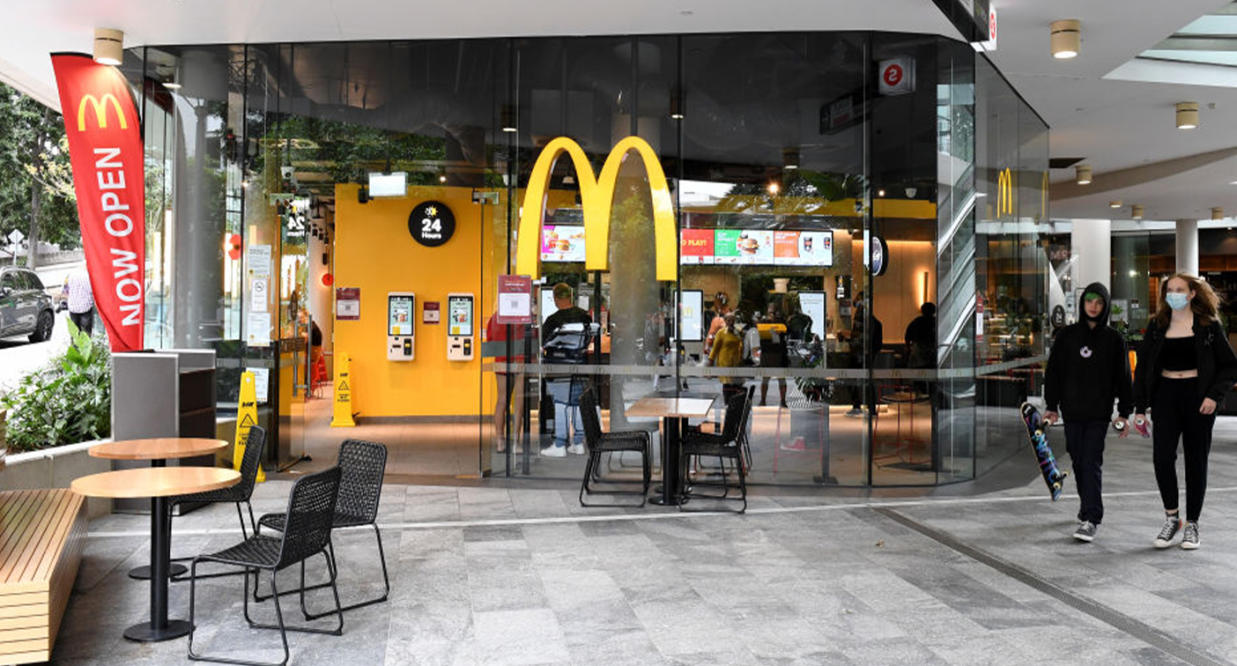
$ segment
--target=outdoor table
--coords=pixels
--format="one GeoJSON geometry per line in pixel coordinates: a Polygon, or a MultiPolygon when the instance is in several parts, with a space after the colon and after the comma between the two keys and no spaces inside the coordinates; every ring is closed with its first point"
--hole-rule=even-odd
{"type": "MultiPolygon", "coordinates": [[[[167,459],[176,459],[215,454],[228,446],[228,441],[205,438],[186,438],[172,437],[124,440],[103,443],[90,448],[87,453],[93,457],[120,460],[149,460],[152,467],[165,467],[167,459]]],[[[139,566],[129,570],[128,576],[142,581],[150,577],[150,566],[139,566]]],[[[180,564],[172,564],[168,571],[168,576],[180,576],[187,572],[187,568],[180,564]]]]}
{"type": "Polygon", "coordinates": [[[716,396],[694,393],[654,393],[639,399],[625,411],[628,417],[649,418],[662,418],[663,443],[662,480],[661,495],[649,499],[652,503],[660,505],[677,505],[681,503],[681,491],[682,471],[680,467],[681,436],[686,418],[707,418],[716,400],[716,396]]]}
{"type": "Polygon", "coordinates": [[[151,498],[151,536],[150,619],[127,628],[123,637],[134,641],[151,642],[167,640],[187,635],[191,624],[185,620],[168,620],[168,570],[170,557],[167,512],[167,497],[209,491],[229,487],[239,482],[241,474],[235,470],[211,467],[165,467],[153,466],[100,473],[78,478],[71,483],[72,490],[85,496],[115,498],[151,498]]]}

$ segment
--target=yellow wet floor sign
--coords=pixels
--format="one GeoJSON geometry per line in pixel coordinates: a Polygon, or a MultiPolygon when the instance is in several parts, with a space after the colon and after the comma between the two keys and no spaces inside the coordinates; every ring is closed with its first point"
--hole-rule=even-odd
{"type": "Polygon", "coordinates": [[[344,354],[337,364],[333,403],[333,418],[330,426],[335,427],[354,427],[356,424],[353,418],[350,367],[350,356],[344,354]]]}
{"type": "MultiPolygon", "coordinates": [[[[238,401],[238,408],[233,457],[233,468],[239,470],[243,459],[247,440],[250,429],[257,424],[257,405],[255,381],[255,375],[250,371],[242,372],[238,401]]],[[[259,467],[256,481],[261,482],[265,481],[264,471],[259,467]]]]}

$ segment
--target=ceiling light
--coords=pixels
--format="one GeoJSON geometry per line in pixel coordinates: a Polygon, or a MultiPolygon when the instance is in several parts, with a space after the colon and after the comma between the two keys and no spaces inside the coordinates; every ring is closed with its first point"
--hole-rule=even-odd
{"type": "Polygon", "coordinates": [[[1076,184],[1081,185],[1086,185],[1092,183],[1092,167],[1088,165],[1079,165],[1075,167],[1076,175],[1076,184]]]}
{"type": "Polygon", "coordinates": [[[783,148],[782,154],[783,160],[783,168],[786,170],[797,170],[800,165],[800,156],[798,148],[791,147],[783,148]]]}
{"type": "Polygon", "coordinates": [[[511,133],[518,133],[515,105],[505,104],[501,107],[500,117],[501,127],[501,132],[511,133]]]}
{"type": "Polygon", "coordinates": [[[1211,220],[1220,220],[1224,219],[1224,212],[1222,207],[1212,207],[1211,210],[1211,220]]]}
{"type": "Polygon", "coordinates": [[[1111,200],[1109,203],[1109,207],[1114,209],[1122,207],[1122,202],[1119,200],[1111,200]]]}
{"type": "Polygon", "coordinates": [[[169,76],[167,81],[163,82],[164,87],[169,90],[178,90],[182,88],[182,84],[179,80],[179,74],[178,69],[173,69],[169,76]]]}
{"type": "Polygon", "coordinates": [[[671,92],[669,113],[670,119],[681,120],[685,117],[684,106],[684,99],[682,90],[677,88],[671,92]]]}
{"type": "Polygon", "coordinates": [[[439,178],[439,182],[442,183],[446,183],[447,181],[447,176],[445,175],[440,175],[439,178]]]}
{"type": "Polygon", "coordinates": [[[115,29],[95,28],[93,59],[100,64],[117,66],[121,64],[123,59],[123,31],[115,29]]]}
{"type": "Polygon", "coordinates": [[[1179,129],[1192,129],[1198,127],[1199,123],[1199,106],[1197,102],[1182,102],[1175,105],[1176,111],[1176,127],[1179,129]]]}
{"type": "Polygon", "coordinates": [[[886,193],[884,189],[879,189],[877,193],[878,197],[884,197],[886,193]]]}
{"type": "Polygon", "coordinates": [[[1076,57],[1080,53],[1081,29],[1080,21],[1076,19],[1054,21],[1051,25],[1051,34],[1050,39],[1052,56],[1057,59],[1068,59],[1076,57]]]}
{"type": "Polygon", "coordinates": [[[1131,215],[1132,219],[1139,220],[1143,219],[1144,213],[1144,206],[1135,204],[1131,206],[1131,215]]]}
{"type": "Polygon", "coordinates": [[[768,184],[767,189],[770,195],[777,195],[780,190],[780,185],[776,182],[772,182],[768,184]]]}

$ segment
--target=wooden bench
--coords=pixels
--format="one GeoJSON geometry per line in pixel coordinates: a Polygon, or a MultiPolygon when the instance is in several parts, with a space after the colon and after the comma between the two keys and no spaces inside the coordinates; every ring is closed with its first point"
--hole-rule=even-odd
{"type": "Polygon", "coordinates": [[[71,593],[85,542],[87,523],[84,498],[68,489],[47,489],[0,492],[0,663],[12,664],[49,661],[57,632],[71,593]]]}

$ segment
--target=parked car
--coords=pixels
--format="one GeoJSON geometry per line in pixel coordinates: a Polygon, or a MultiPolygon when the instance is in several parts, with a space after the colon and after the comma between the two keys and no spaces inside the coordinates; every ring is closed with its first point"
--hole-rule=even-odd
{"type": "Polygon", "coordinates": [[[45,291],[44,286],[38,276],[32,271],[16,267],[1,267],[0,272],[0,339],[20,335],[28,335],[30,341],[37,342],[45,341],[51,337],[55,320],[52,299],[45,291]]]}

